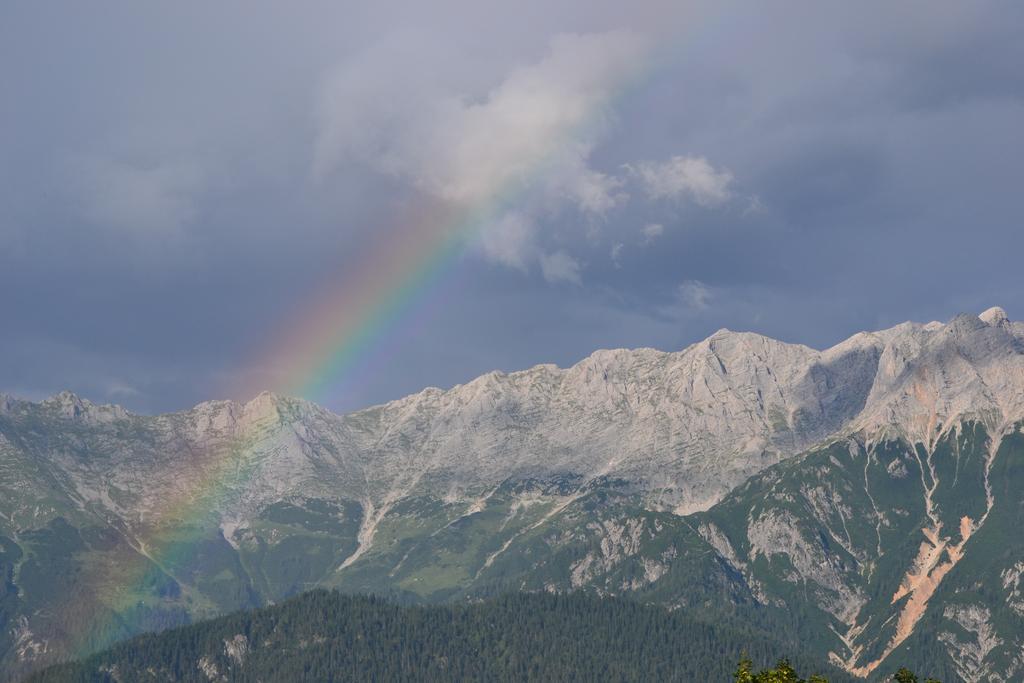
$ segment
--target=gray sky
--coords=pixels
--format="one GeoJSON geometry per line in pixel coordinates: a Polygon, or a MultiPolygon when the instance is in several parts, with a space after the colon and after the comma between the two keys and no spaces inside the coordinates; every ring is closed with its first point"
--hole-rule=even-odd
{"type": "Polygon", "coordinates": [[[598,348],[648,346],[677,350],[722,327],[751,330],[821,348],[859,331],[1002,305],[1013,318],[1023,314],[1021,181],[1024,177],[1024,6],[1017,2],[791,3],[586,2],[503,3],[177,2],[5,3],[0,21],[0,391],[36,399],[66,389],[145,412],[179,409],[208,398],[243,398],[234,387],[278,384],[274,360],[260,353],[329,282],[344,281],[410,206],[486,211],[473,246],[446,269],[443,291],[414,304],[415,323],[383,330],[355,380],[340,376],[319,398],[338,411],[395,398],[428,385],[450,386],[492,369],[514,370],[545,361],[569,365],[598,348]]]}

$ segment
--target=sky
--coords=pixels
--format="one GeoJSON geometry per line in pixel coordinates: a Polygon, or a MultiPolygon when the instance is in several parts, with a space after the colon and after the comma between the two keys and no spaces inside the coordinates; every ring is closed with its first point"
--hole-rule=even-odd
{"type": "Polygon", "coordinates": [[[859,331],[1004,306],[1011,318],[1024,314],[1022,187],[1024,164],[1024,5],[1016,2],[492,2],[97,2],[3,3],[0,14],[0,391],[35,400],[64,390],[145,413],[183,409],[206,399],[247,399],[262,388],[300,394],[341,412],[397,398],[427,386],[449,387],[494,369],[510,371],[548,362],[568,366],[600,348],[643,347],[678,350],[726,326],[823,349],[859,331]],[[364,306],[342,321],[334,309],[353,298],[364,306]],[[457,232],[460,240],[440,258],[436,247],[457,232]]]}

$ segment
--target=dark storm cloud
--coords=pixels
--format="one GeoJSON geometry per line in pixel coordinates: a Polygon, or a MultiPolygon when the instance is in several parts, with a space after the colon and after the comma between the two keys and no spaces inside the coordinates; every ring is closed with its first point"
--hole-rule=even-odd
{"type": "Polygon", "coordinates": [[[5,295],[0,335],[0,390],[38,398],[65,388],[146,411],[176,408],[222,394],[252,367],[254,351],[302,308],[322,283],[356,263],[397,208],[418,198],[457,202],[488,194],[535,144],[555,160],[485,232],[483,244],[462,259],[448,306],[434,306],[410,338],[388,339],[388,368],[329,399],[342,410],[434,385],[451,385],[493,368],[514,369],[540,362],[570,363],[602,346],[680,348],[725,325],[822,347],[862,329],[1001,306],[1022,315],[1020,183],[1024,170],[1023,11],[1017,3],[700,4],[536,3],[349,4],[308,2],[285,6],[268,3],[177,3],[160,7],[121,3],[11,6],[0,21],[0,286],[5,295]],[[528,116],[593,106],[595,94],[616,86],[610,72],[632,59],[639,65],[625,94],[599,110],[600,125],[567,140],[528,116]],[[490,147],[495,129],[515,144],[490,147]]]}

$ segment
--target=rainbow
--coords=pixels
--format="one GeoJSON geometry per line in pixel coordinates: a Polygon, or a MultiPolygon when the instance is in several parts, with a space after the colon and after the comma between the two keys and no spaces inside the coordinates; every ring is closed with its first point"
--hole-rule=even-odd
{"type": "Polygon", "coordinates": [[[204,550],[204,543],[220,532],[215,513],[218,504],[237,485],[248,479],[255,464],[250,446],[259,433],[255,431],[222,435],[216,444],[194,452],[191,459],[188,480],[178,482],[177,490],[135,527],[123,527],[116,518],[108,521],[122,532],[117,544],[93,558],[95,569],[69,587],[70,598],[62,608],[61,619],[65,626],[65,638],[75,656],[84,656],[140,631],[158,629],[176,623],[150,608],[153,597],[182,597],[197,613],[213,616],[217,611],[183,574],[188,572],[191,560],[204,550]]]}
{"type": "MultiPolygon", "coordinates": [[[[309,298],[311,303],[276,328],[282,330],[257,356],[251,365],[262,370],[261,377],[285,378],[275,389],[284,394],[315,400],[369,378],[387,352],[389,339],[400,338],[435,307],[445,305],[448,289],[458,284],[459,262],[480,237],[483,228],[515,203],[544,172],[549,159],[537,159],[527,176],[514,178],[474,205],[455,208],[439,202],[425,202],[397,216],[357,266],[321,288],[309,298]]],[[[204,598],[180,572],[187,571],[188,559],[219,531],[216,518],[217,503],[248,478],[253,464],[251,445],[259,438],[258,429],[250,433],[227,434],[215,445],[194,454],[189,481],[177,482],[176,491],[153,510],[140,529],[122,529],[127,542],[108,554],[97,574],[81,582],[68,613],[69,638],[80,657],[136,631],[162,626],[148,621],[150,612],[144,603],[161,590],[182,590],[184,599],[201,615],[204,598]]],[[[559,134],[570,138],[589,125],[616,101],[639,84],[640,78],[632,78],[595,105],[588,116],[559,134]]],[[[252,395],[257,387],[231,387],[230,394],[252,395]]]]}
{"type": "MultiPolygon", "coordinates": [[[[314,401],[324,401],[328,391],[339,392],[339,384],[355,383],[375,366],[371,359],[382,356],[381,346],[391,337],[401,336],[398,327],[412,323],[425,304],[440,304],[439,291],[456,274],[458,263],[494,210],[494,205],[471,210],[458,210],[435,204],[424,204],[387,232],[371,249],[360,265],[337,282],[321,290],[305,310],[283,326],[285,332],[275,339],[256,366],[273,368],[275,375],[287,378],[277,389],[281,394],[301,396],[314,401]]],[[[240,393],[250,395],[257,390],[253,387],[240,393]]]]}

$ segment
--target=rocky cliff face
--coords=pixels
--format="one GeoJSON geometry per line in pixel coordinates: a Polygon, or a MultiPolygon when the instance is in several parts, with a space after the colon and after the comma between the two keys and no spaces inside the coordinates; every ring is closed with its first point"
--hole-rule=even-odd
{"type": "Polygon", "coordinates": [[[809,602],[788,628],[819,628],[818,648],[852,671],[872,676],[892,653],[904,655],[926,628],[964,680],[1012,680],[1005,654],[1019,636],[999,620],[1020,619],[1017,560],[1000,559],[994,579],[1007,595],[970,602],[942,597],[985,538],[997,539],[999,509],[1017,494],[998,495],[1015,470],[1000,470],[1016,453],[1003,443],[1024,417],[1024,327],[993,308],[979,316],[961,315],[946,324],[904,324],[880,332],[859,334],[825,352],[726,329],[680,352],[601,350],[567,370],[545,365],[512,374],[492,373],[445,391],[433,389],[341,417],[303,400],[263,394],[248,403],[208,402],[181,413],[148,417],[63,394],[37,404],[0,396],[0,598],[6,638],[0,644],[8,668],[28,666],[132,632],[271,600],[320,584],[354,590],[395,590],[434,599],[514,588],[549,590],[592,589],[702,610],[723,597],[731,604],[777,609],[792,599],[809,602]],[[77,634],[100,613],[106,628],[86,643],[77,634]]]}

